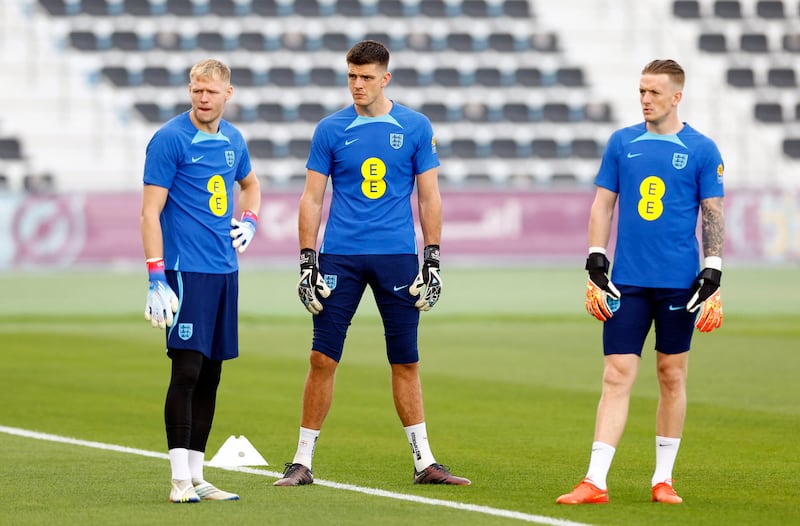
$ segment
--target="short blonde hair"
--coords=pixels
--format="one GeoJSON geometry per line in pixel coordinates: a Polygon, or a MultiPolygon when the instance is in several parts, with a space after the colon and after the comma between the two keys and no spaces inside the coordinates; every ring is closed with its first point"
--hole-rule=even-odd
{"type": "Polygon", "coordinates": [[[643,74],[666,74],[673,83],[683,88],[685,81],[685,73],[683,69],[676,61],[669,59],[656,59],[645,65],[641,73],[643,74]]]}
{"type": "Polygon", "coordinates": [[[206,59],[194,65],[189,72],[189,81],[202,80],[221,81],[229,83],[231,78],[231,70],[226,64],[218,60],[212,59],[206,59]]]}

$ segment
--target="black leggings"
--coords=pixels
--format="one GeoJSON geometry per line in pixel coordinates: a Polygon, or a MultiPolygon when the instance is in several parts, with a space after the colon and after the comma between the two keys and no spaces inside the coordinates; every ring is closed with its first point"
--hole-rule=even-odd
{"type": "Polygon", "coordinates": [[[169,449],[185,448],[197,451],[205,451],[207,441],[209,437],[215,410],[216,395],[221,375],[222,362],[209,360],[200,352],[170,349],[168,353],[172,361],[171,378],[166,398],[164,414],[168,446],[169,449]]]}

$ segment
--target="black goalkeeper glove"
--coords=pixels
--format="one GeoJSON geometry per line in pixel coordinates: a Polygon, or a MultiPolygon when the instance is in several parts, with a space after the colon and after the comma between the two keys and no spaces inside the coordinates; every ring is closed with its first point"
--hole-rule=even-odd
{"type": "Polygon", "coordinates": [[[427,245],[424,249],[424,261],[419,273],[409,287],[409,293],[413,296],[420,295],[420,298],[416,301],[415,306],[421,311],[428,311],[435,305],[440,296],[442,284],[440,276],[440,252],[439,245],[427,245]],[[421,293],[424,287],[424,293],[421,293]]]}
{"type": "Polygon", "coordinates": [[[301,277],[298,283],[298,294],[301,301],[309,312],[315,315],[324,309],[318,297],[327,298],[332,292],[325,282],[319,271],[317,260],[317,255],[314,249],[305,248],[301,250],[300,259],[300,273],[301,277]]]}
{"type": "Polygon", "coordinates": [[[690,312],[695,312],[699,309],[701,310],[694,325],[702,332],[710,332],[722,325],[723,318],[723,314],[720,290],[721,278],[721,270],[715,268],[705,267],[697,277],[693,285],[691,298],[685,308],[690,312]]]}
{"type": "Polygon", "coordinates": [[[605,254],[598,252],[591,252],[587,258],[585,268],[589,273],[587,284],[585,307],[588,313],[603,322],[611,318],[619,306],[620,292],[609,279],[607,274],[610,264],[605,254]]]}

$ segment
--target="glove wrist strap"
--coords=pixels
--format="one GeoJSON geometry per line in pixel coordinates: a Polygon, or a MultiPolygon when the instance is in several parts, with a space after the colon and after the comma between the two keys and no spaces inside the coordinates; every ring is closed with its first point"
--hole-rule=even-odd
{"type": "Polygon", "coordinates": [[[244,221],[250,221],[254,223],[255,224],[257,224],[258,220],[258,215],[253,210],[247,209],[242,212],[241,220],[244,221]]]}
{"type": "Polygon", "coordinates": [[[597,252],[591,252],[586,260],[585,269],[590,272],[595,271],[602,271],[603,273],[607,273],[609,269],[610,264],[605,254],[597,252]]]}
{"type": "Polygon", "coordinates": [[[424,259],[430,262],[434,262],[438,265],[440,261],[440,248],[438,244],[431,244],[424,247],[424,259]]]}
{"type": "Polygon", "coordinates": [[[303,248],[300,252],[300,263],[301,267],[312,267],[317,265],[317,254],[315,250],[310,248],[303,248]]]}
{"type": "Polygon", "coordinates": [[[165,280],[165,264],[163,258],[150,258],[146,260],[146,264],[148,272],[150,279],[158,279],[165,280]]]}
{"type": "Polygon", "coordinates": [[[700,274],[699,278],[706,282],[712,283],[717,286],[720,286],[722,273],[720,270],[712,268],[705,268],[700,274]]]}

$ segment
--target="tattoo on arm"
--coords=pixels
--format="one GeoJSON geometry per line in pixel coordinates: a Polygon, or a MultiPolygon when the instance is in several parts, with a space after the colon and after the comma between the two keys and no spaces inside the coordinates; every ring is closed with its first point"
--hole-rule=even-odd
{"type": "Polygon", "coordinates": [[[702,237],[704,256],[722,256],[724,236],[724,225],[723,202],[721,197],[706,199],[700,202],[702,213],[702,237]]]}

